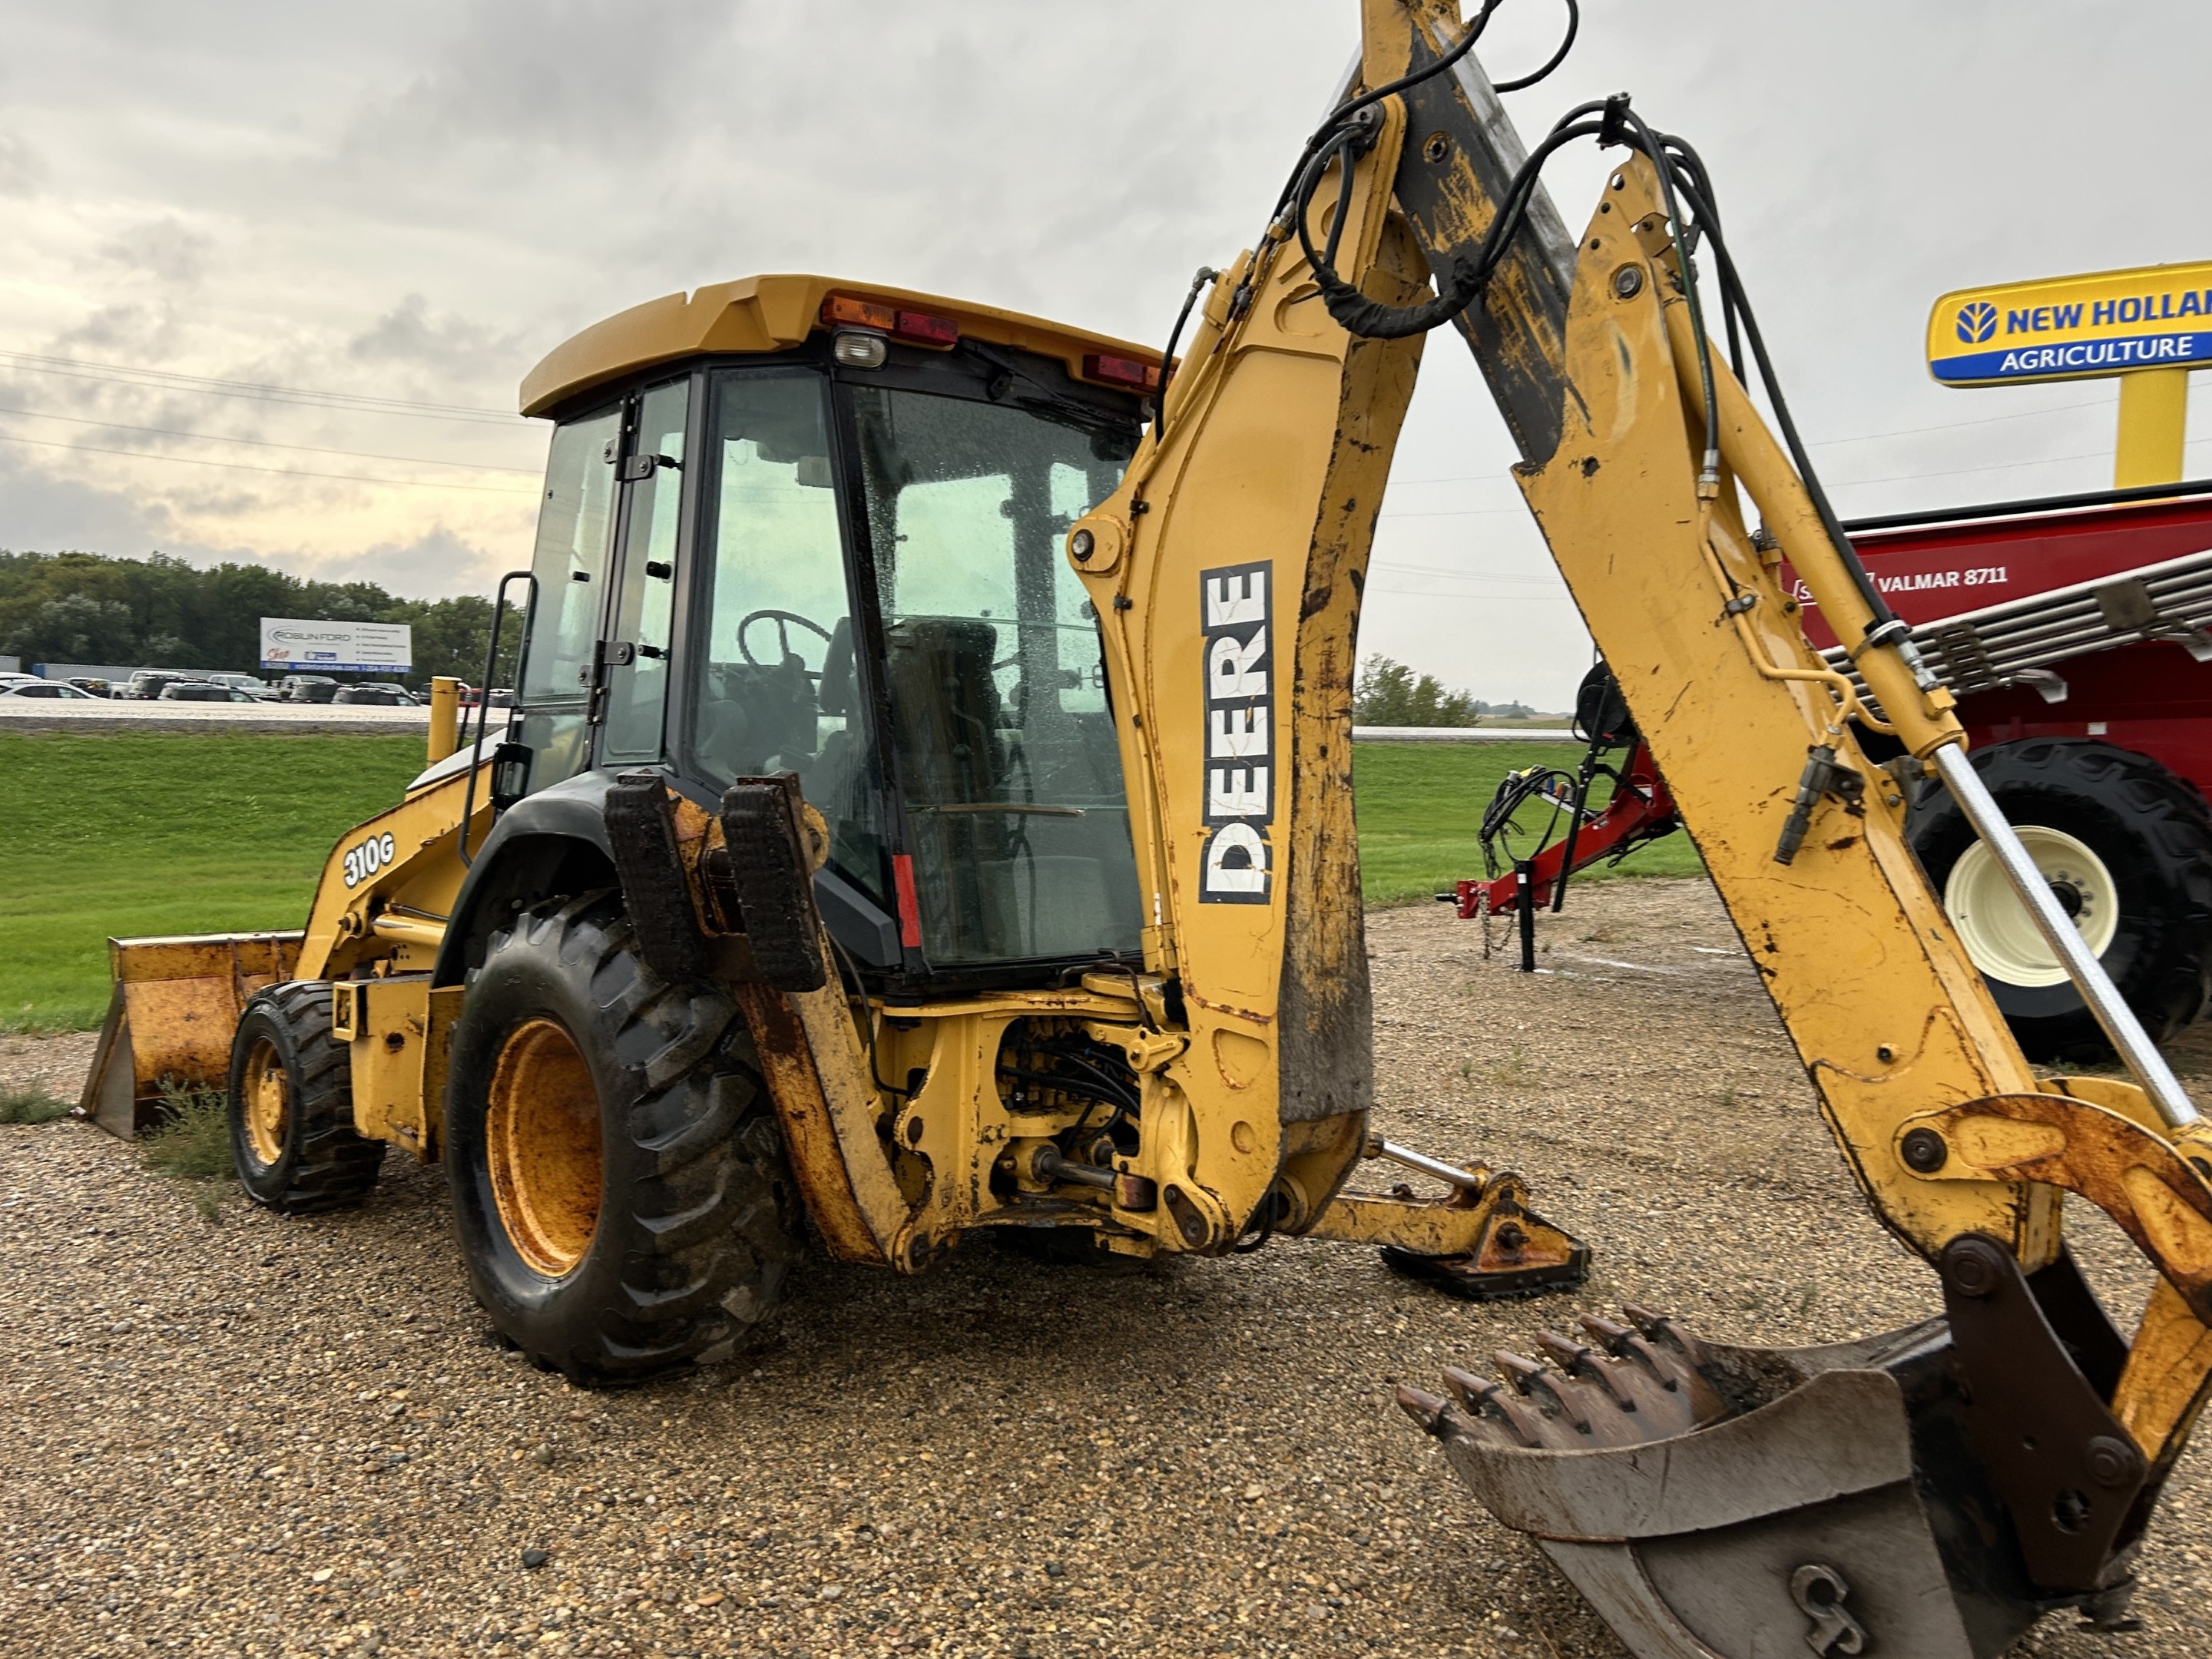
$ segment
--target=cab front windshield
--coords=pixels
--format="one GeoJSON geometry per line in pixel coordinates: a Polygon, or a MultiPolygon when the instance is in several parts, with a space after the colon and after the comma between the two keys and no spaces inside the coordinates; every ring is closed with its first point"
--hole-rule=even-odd
{"type": "Polygon", "coordinates": [[[903,800],[926,951],[933,963],[951,964],[1133,951],[1139,945],[1140,914],[1127,811],[1094,611],[1062,552],[1068,524],[1116,486],[1133,434],[1113,419],[1079,409],[1039,410],[863,385],[851,392],[885,655],[896,776],[903,800]]]}

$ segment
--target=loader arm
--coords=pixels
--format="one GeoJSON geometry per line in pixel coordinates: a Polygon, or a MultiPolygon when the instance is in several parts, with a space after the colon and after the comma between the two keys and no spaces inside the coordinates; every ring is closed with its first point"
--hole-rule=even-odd
{"type": "MultiPolygon", "coordinates": [[[[1639,1310],[1634,1327],[1586,1321],[1590,1343],[1546,1338],[1554,1364],[1514,1361],[1506,1387],[1455,1373],[1452,1400],[1401,1392],[1491,1508],[1534,1533],[1640,1655],[1859,1650],[1870,1631],[1920,1626],[1927,1653],[1989,1655],[2052,1606],[2116,1619],[2144,1522],[2212,1375],[2212,1164],[2178,1084],[2121,1012],[2106,1024],[2145,1086],[2038,1083],[1905,844],[1905,779],[1938,772],[1964,802],[1975,787],[1951,705],[1700,327],[1659,145],[1619,99],[1578,131],[1627,148],[1579,244],[1569,242],[1536,188],[1494,265],[1484,244],[1525,154],[1470,55],[1433,73],[1463,34],[1455,3],[1365,0],[1364,57],[1352,98],[1261,240],[1218,280],[1154,431],[1116,495],[1073,526],[1068,549],[1104,624],[1149,915],[1147,965],[1183,985],[1197,1055],[1259,1100],[1275,1084],[1280,1200],[1293,1230],[1347,1231],[1357,1208],[1317,1211],[1342,1162],[1306,1155],[1368,1108],[1367,988],[1357,908],[1328,902],[1352,882],[1349,703],[1358,600],[1376,507],[1427,327],[1446,294],[1523,458],[1516,476],[1799,1054],[1854,1178],[1881,1221],[1938,1270],[1948,1320],[1842,1350],[1723,1350],[1639,1310]],[[2113,1333],[2063,1249],[2063,1190],[2106,1207],[2163,1276],[2131,1349],[2113,1333]],[[1867,696],[1814,653],[1777,573],[1786,557],[1847,646],[1867,696]],[[1660,1441],[1684,1480],[1638,1498],[1660,1441]],[[1864,741],[1876,732],[1900,761],[1879,766],[1864,741]]],[[[2070,927],[2024,881],[2057,945],[2070,927]]],[[[2095,1007],[2094,958],[2077,970],[2095,1007]]]]}

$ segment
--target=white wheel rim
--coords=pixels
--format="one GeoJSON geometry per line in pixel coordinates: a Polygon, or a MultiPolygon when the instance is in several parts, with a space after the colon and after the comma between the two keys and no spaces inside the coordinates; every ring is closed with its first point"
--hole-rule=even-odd
{"type": "MultiPolygon", "coordinates": [[[[1945,907],[1972,962],[1987,978],[2026,988],[2064,983],[2068,976],[1987,847],[1978,839],[1970,845],[1950,872],[1943,894],[1945,907]]],[[[2079,900],[2074,922],[2094,952],[2100,957],[2112,943],[2120,915],[2117,886],[2104,861],[2084,842],[2063,832],[2044,826],[2021,825],[2015,831],[2037,866],[2063,899],[2069,890],[2079,900]]]]}

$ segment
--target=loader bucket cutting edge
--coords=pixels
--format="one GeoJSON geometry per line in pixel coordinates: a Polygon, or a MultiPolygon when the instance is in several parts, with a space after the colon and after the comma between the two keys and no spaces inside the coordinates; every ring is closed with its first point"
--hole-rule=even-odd
{"type": "Polygon", "coordinates": [[[1795,1349],[1703,1343],[1667,1318],[1632,1306],[1626,1324],[1584,1316],[1579,1340],[1542,1333],[1543,1361],[1499,1353],[1500,1381],[1448,1370],[1445,1397],[1401,1387],[1398,1403],[1442,1444],[1454,1471],[1499,1522],[1532,1536],[1638,1659],[1757,1659],[1791,1652],[1905,1659],[1994,1659],[2045,1613],[2070,1606],[2100,1628],[2124,1628],[2130,1567],[2163,1471],[2148,1471],[2100,1401],[2124,1352],[2069,1257],[2029,1277],[1995,1241],[1968,1235],[1943,1254],[1946,1316],[1863,1340],[1795,1349]]]}
{"type": "Polygon", "coordinates": [[[304,935],[296,931],[223,935],[179,936],[108,940],[113,991],[78,1110],[99,1126],[125,1139],[153,1128],[166,1109],[165,1087],[222,1088],[227,1078],[232,1038],[246,1002],[260,988],[293,977],[304,935]]]}

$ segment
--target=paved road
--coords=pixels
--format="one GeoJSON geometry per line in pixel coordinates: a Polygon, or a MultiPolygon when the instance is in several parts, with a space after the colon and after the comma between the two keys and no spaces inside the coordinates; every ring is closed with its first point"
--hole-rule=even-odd
{"type": "Polygon", "coordinates": [[[428,732],[428,710],[426,707],[397,708],[362,705],[228,704],[125,701],[114,699],[59,700],[0,697],[0,732],[198,732],[295,734],[324,732],[374,733],[428,732]]]}

